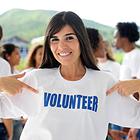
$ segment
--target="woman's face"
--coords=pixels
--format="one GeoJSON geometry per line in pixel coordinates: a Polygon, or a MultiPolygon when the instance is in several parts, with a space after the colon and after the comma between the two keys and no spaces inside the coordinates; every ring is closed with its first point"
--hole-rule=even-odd
{"type": "Polygon", "coordinates": [[[94,51],[95,57],[100,58],[104,58],[106,55],[106,50],[105,43],[101,35],[99,37],[99,41],[98,48],[95,50],[94,51]]]}
{"type": "Polygon", "coordinates": [[[40,65],[42,60],[43,52],[43,47],[41,48],[39,48],[36,52],[35,57],[36,67],[37,69],[40,65]]]}
{"type": "Polygon", "coordinates": [[[80,61],[81,63],[80,58],[80,48],[78,39],[73,29],[68,25],[65,26],[58,32],[51,37],[50,42],[50,47],[53,54],[55,58],[61,65],[65,65],[78,64],[80,61]]]}
{"type": "Polygon", "coordinates": [[[19,65],[20,61],[20,52],[19,48],[15,48],[13,52],[12,51],[11,55],[8,55],[8,59],[7,57],[9,63],[10,63],[11,66],[14,66],[19,65]]]}
{"type": "Polygon", "coordinates": [[[114,37],[114,46],[119,49],[123,48],[121,49],[123,49],[125,38],[121,37],[118,31],[116,31],[114,37]]]}

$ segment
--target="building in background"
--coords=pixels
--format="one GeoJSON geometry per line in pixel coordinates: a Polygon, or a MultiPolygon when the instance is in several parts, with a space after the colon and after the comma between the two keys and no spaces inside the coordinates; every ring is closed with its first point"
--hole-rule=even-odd
{"type": "Polygon", "coordinates": [[[28,50],[28,46],[30,42],[27,41],[17,36],[15,36],[10,38],[6,40],[4,40],[0,43],[2,44],[11,43],[16,45],[20,48],[21,58],[25,58],[27,56],[28,50]]]}

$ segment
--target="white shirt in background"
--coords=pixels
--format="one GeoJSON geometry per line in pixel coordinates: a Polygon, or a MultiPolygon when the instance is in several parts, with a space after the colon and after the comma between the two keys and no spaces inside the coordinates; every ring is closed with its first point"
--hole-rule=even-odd
{"type": "Polygon", "coordinates": [[[120,80],[125,80],[132,79],[132,77],[137,77],[138,71],[140,68],[140,49],[136,48],[134,49],[133,50],[129,52],[124,54],[123,62],[122,62],[120,74],[120,80]]]}
{"type": "Polygon", "coordinates": [[[11,68],[8,62],[7,61],[0,57],[0,76],[6,76],[11,75],[11,68]]]}
{"type": "MultiPolygon", "coordinates": [[[[0,77],[3,76],[7,76],[11,74],[11,68],[8,62],[2,58],[0,56],[0,77]]],[[[0,122],[1,124],[2,120],[0,117],[0,122]]],[[[2,96],[1,94],[0,96],[2,96]]]]}
{"type": "Polygon", "coordinates": [[[120,74],[120,64],[117,62],[109,60],[105,61],[107,62],[100,63],[99,61],[98,65],[101,70],[106,71],[112,73],[112,74],[114,77],[115,78],[118,80],[119,80],[120,74]]]}

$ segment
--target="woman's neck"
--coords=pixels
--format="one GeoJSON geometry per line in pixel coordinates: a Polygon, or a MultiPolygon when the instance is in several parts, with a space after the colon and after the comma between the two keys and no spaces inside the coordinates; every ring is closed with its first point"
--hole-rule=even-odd
{"type": "Polygon", "coordinates": [[[64,79],[72,81],[79,80],[85,75],[86,71],[85,67],[81,64],[77,66],[72,65],[68,66],[63,66],[65,65],[61,66],[60,67],[60,72],[64,79]]]}

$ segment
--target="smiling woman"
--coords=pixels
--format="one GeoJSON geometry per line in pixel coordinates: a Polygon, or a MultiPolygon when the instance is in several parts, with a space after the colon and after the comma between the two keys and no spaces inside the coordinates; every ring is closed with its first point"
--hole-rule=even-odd
{"type": "MultiPolygon", "coordinates": [[[[75,32],[73,30],[70,26],[66,25],[66,26],[62,28],[62,30],[58,33],[57,33],[50,38],[50,47],[53,54],[56,60],[60,63],[64,65],[71,64],[73,64],[78,57],[79,59],[80,54],[80,51],[78,39],[76,36],[75,32]]],[[[80,67],[80,60],[79,60],[78,64],[80,67]]]]}

